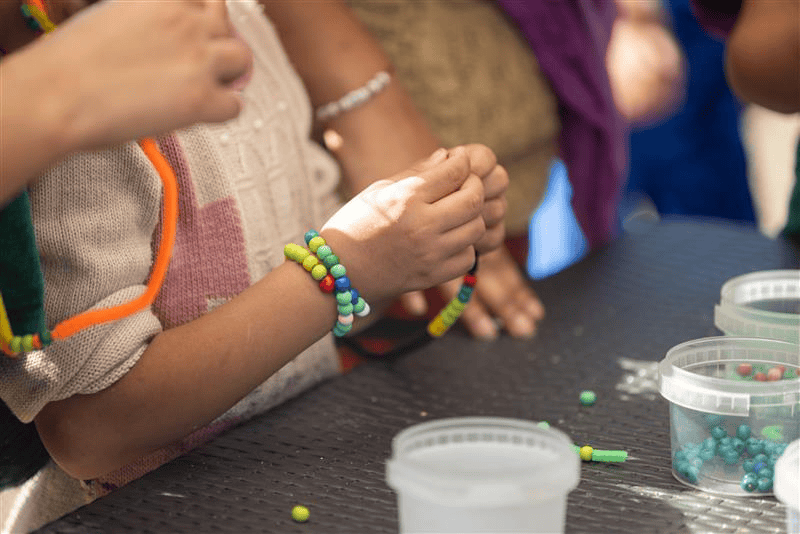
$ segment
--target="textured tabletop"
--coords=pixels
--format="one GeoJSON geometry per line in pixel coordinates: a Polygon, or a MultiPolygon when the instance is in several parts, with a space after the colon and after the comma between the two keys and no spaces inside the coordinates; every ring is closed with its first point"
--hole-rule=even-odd
{"type": "Polygon", "coordinates": [[[385,461],[389,457],[392,436],[409,425],[434,418],[471,415],[489,415],[548,421],[579,443],[602,449],[626,449],[631,457],[623,464],[582,463],[580,485],[569,495],[566,531],[572,533],[784,532],[786,511],[773,497],[736,499],[701,493],[678,483],[671,474],[668,405],[657,392],[655,366],[671,346],[695,338],[720,334],[713,325],[713,310],[723,283],[731,277],[756,270],[798,267],[798,252],[786,242],[768,240],[749,228],[727,223],[675,220],[640,229],[565,271],[534,285],[548,311],[536,337],[528,342],[502,338],[493,342],[477,342],[457,328],[439,340],[394,361],[371,361],[342,377],[331,380],[117,491],[43,528],[40,532],[331,533],[397,533],[396,496],[385,483],[385,461]],[[290,518],[291,507],[301,502],[312,512],[310,522],[296,525],[290,518]],[[577,398],[583,389],[594,389],[599,399],[593,407],[582,407],[577,398]]]}

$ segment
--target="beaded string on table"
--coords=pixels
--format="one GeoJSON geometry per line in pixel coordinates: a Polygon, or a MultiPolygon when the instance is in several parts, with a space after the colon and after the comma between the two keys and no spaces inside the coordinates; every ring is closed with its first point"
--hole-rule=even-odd
{"type": "MultiPolygon", "coordinates": [[[[137,142],[158,173],[163,185],[163,199],[164,205],[163,230],[156,257],[145,292],[137,298],[114,307],[88,311],[62,321],[52,330],[21,336],[14,336],[3,299],[0,294],[0,350],[8,356],[15,357],[21,353],[43,348],[53,341],[69,337],[87,328],[127,317],[150,306],[161,289],[171,257],[175,239],[178,213],[178,184],[173,170],[152,139],[144,138],[137,142]]],[[[39,0],[28,0],[22,6],[22,15],[33,29],[46,33],[54,30],[55,26],[47,16],[44,4],[39,0]]]]}

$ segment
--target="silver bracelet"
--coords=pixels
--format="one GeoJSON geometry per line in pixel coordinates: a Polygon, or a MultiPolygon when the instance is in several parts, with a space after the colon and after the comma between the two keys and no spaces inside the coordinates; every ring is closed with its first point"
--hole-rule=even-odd
{"type": "Polygon", "coordinates": [[[380,71],[363,86],[347,93],[340,99],[317,108],[316,113],[316,117],[318,121],[324,121],[332,118],[344,112],[355,108],[363,104],[386,87],[392,79],[388,71],[380,71]]]}

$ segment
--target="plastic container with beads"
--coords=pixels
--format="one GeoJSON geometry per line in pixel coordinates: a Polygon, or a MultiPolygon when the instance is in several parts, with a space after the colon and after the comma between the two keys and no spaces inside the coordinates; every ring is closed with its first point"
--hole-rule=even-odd
{"type": "Polygon", "coordinates": [[[670,349],[659,365],[659,386],[661,394],[669,402],[673,475],[680,481],[697,489],[731,496],[762,496],[773,492],[775,464],[790,442],[800,438],[800,379],[796,373],[800,364],[800,346],[777,340],[723,336],[698,339],[680,344],[670,349]],[[772,380],[758,380],[754,371],[760,368],[776,369],[783,373],[778,377],[772,372],[772,380]]]}
{"type": "Polygon", "coordinates": [[[726,335],[742,336],[775,339],[800,344],[800,270],[773,270],[756,272],[732,278],[723,285],[721,290],[720,303],[715,307],[714,323],[726,335]]]}
{"type": "Polygon", "coordinates": [[[397,492],[400,534],[440,533],[558,533],[564,531],[568,493],[578,485],[580,470],[580,461],[569,438],[558,430],[542,427],[530,421],[492,417],[463,417],[437,420],[415,425],[399,433],[392,442],[392,455],[386,466],[387,484],[397,492]]]}
{"type": "Polygon", "coordinates": [[[775,496],[786,506],[786,516],[787,534],[800,534],[800,440],[795,440],[788,447],[776,464],[775,475],[775,496]]]}

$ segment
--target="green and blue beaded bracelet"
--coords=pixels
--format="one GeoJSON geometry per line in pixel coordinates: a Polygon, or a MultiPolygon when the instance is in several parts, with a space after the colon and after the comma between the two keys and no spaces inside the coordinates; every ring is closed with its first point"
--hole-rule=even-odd
{"type": "Polygon", "coordinates": [[[351,286],[350,280],[347,276],[345,268],[322,237],[314,230],[310,230],[303,236],[309,249],[293,243],[287,244],[284,248],[284,256],[302,265],[319,284],[320,289],[326,293],[334,293],[337,303],[337,309],[338,313],[337,322],[332,331],[335,336],[342,337],[352,329],[354,315],[365,318],[370,312],[370,307],[355,288],[351,286]]]}

